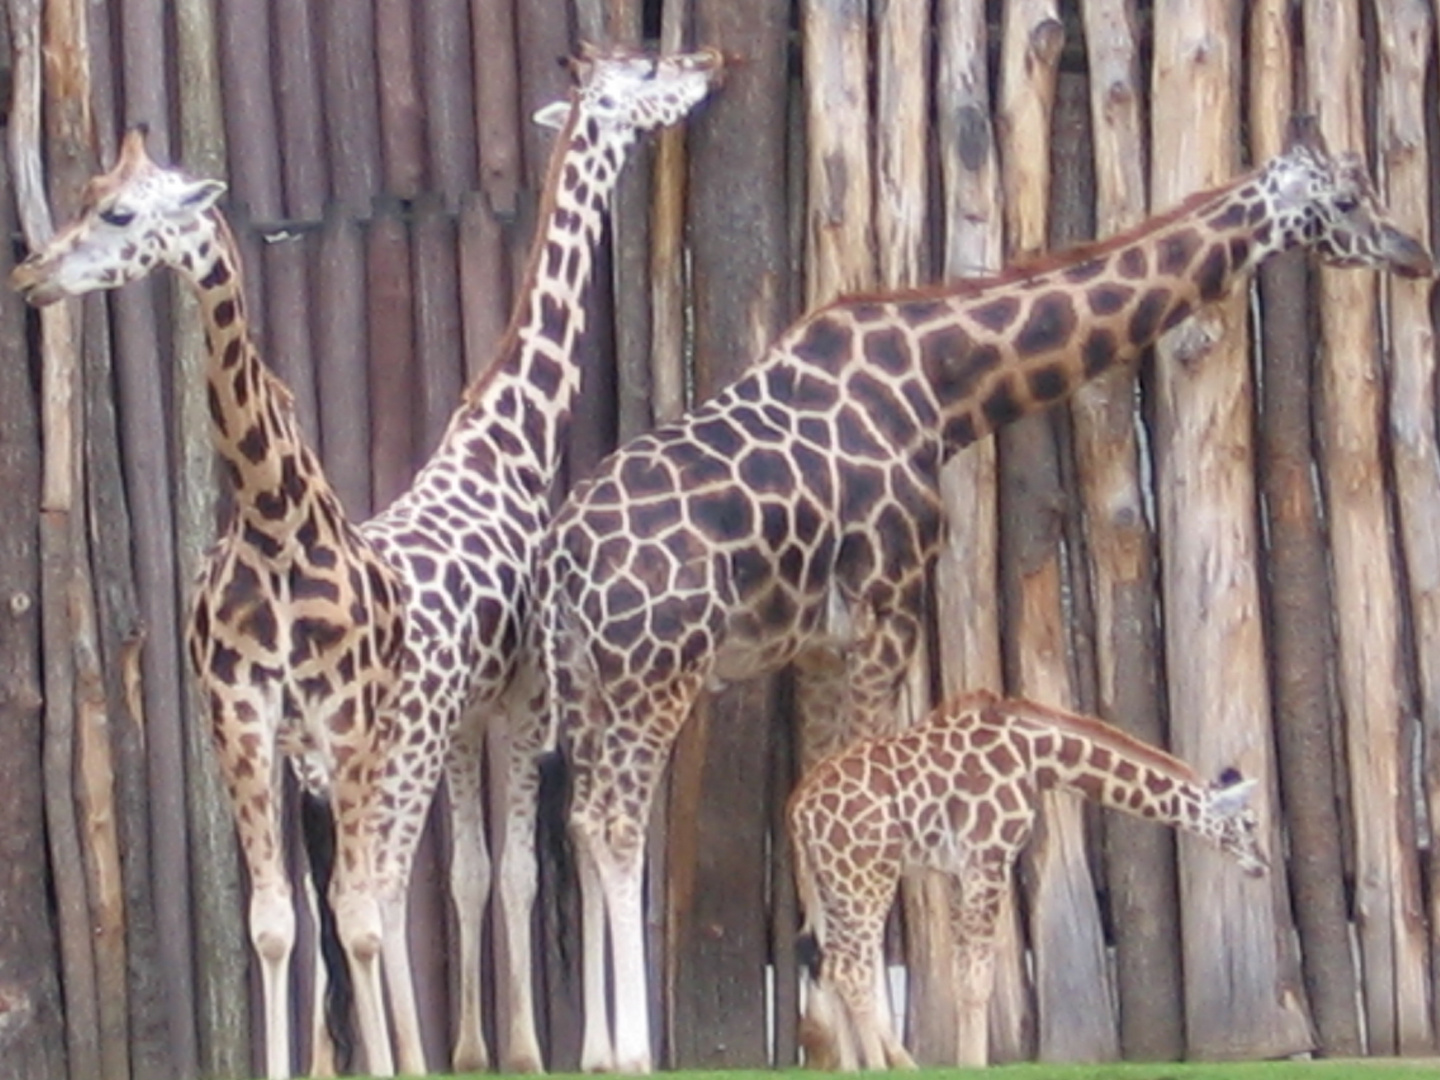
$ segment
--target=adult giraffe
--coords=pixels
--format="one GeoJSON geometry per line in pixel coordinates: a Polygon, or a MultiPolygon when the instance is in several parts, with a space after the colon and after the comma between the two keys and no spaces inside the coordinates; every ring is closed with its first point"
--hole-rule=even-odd
{"type": "Polygon", "coordinates": [[[574,491],[548,530],[536,568],[538,635],[551,689],[554,726],[574,772],[570,820],[585,901],[585,1068],[643,1072],[651,1066],[641,904],[645,822],[674,740],[701,689],[795,665],[801,716],[827,717],[807,741],[809,762],[855,737],[884,731],[905,669],[922,635],[926,573],[941,540],[940,468],[949,457],[997,428],[1060,399],[1090,378],[1137,359],[1161,334],[1226,292],[1268,254],[1303,245],[1334,265],[1379,267],[1412,277],[1434,272],[1428,251],[1389,223],[1358,156],[1332,155],[1311,136],[1265,165],[1114,238],[1010,269],[995,277],[887,295],[846,298],[813,312],[786,331],[747,374],[678,422],[629,442],[574,491]],[[609,921],[616,1028],[612,1042],[606,1014],[604,936],[609,921]]]}
{"type": "MultiPolygon", "coordinates": [[[[159,167],[146,155],[143,127],[126,132],[115,167],[86,184],[78,217],[14,270],[13,283],[31,303],[41,305],[134,280],[169,265],[191,283],[199,297],[209,351],[207,379],[212,435],[234,494],[229,522],[202,562],[186,625],[186,643],[198,680],[250,877],[249,932],[261,969],[267,1074],[274,1079],[290,1076],[289,972],[296,927],[292,889],[284,862],[277,766],[286,754],[302,759],[306,786],[328,793],[336,831],[336,864],[328,893],[348,963],[368,1069],[379,1076],[394,1073],[381,989],[381,914],[375,889],[373,816],[379,772],[393,734],[379,715],[398,678],[404,645],[404,584],[395,569],[356,528],[299,429],[290,392],[262,362],[249,330],[238,250],[227,223],[215,205],[225,185],[159,167]]],[[[347,985],[338,969],[328,981],[337,990],[347,985]]]]}

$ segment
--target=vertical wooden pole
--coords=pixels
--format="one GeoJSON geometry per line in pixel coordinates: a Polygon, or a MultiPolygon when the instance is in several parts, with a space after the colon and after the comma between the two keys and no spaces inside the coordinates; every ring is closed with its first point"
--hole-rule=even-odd
{"type": "MultiPolygon", "coordinates": [[[[1389,349],[1385,367],[1391,377],[1388,414],[1390,445],[1397,495],[1397,522],[1402,543],[1410,617],[1419,646],[1415,658],[1419,695],[1419,716],[1424,742],[1423,794],[1432,832],[1440,823],[1440,655],[1434,645],[1440,638],[1440,453],[1437,449],[1436,420],[1431,401],[1436,376],[1435,335],[1430,304],[1432,281],[1386,280],[1389,303],[1383,337],[1389,349]]],[[[1374,6],[1379,32],[1378,169],[1384,199],[1398,225],[1415,236],[1430,236],[1429,200],[1432,181],[1426,113],[1434,114],[1434,99],[1427,93],[1426,72],[1434,47],[1435,19],[1429,2],[1403,0],[1374,6]]],[[[1430,862],[1429,936],[1433,1017],[1440,1020],[1440,893],[1440,862],[1430,862]]]]}
{"type": "MultiPolygon", "coordinates": [[[[937,9],[939,45],[936,84],[943,204],[947,209],[943,271],[946,277],[975,276],[998,270],[1002,262],[1002,196],[991,109],[988,33],[983,6],[963,0],[942,0],[937,9]]],[[[967,689],[1003,686],[999,616],[997,465],[994,440],[983,440],[947,465],[940,480],[949,524],[948,542],[938,557],[936,571],[937,623],[946,628],[939,641],[943,694],[948,695],[967,689]]],[[[1033,1041],[1033,1011],[1013,909],[1004,918],[997,948],[995,988],[990,1011],[989,1057],[993,1063],[1029,1058],[1033,1041]]],[[[949,931],[935,917],[925,920],[927,939],[914,941],[918,921],[907,908],[910,955],[953,955],[949,931]]],[[[933,911],[944,911],[948,893],[937,884],[931,902],[933,911]]],[[[949,1055],[967,1038],[964,1032],[951,1036],[949,1055]]]]}
{"type": "MultiPolygon", "coordinates": [[[[765,1065],[765,978],[770,924],[766,918],[767,837],[772,821],[772,799],[785,796],[764,788],[775,725],[773,679],[728,689],[699,703],[672,755],[667,824],[664,979],[670,1064],[697,1066],[765,1065]]],[[[694,308],[694,382],[697,400],[703,400],[737,376],[760,353],[790,315],[786,299],[786,199],[773,180],[785,170],[788,6],[780,0],[701,0],[693,8],[694,42],[722,49],[731,63],[724,85],[687,124],[694,308]]]]}
{"type": "MultiPolygon", "coordinates": [[[[1042,825],[1023,859],[1037,1004],[1037,1057],[1042,1060],[1110,1060],[1118,1055],[1118,1038],[1108,985],[1105,945],[1086,856],[1082,806],[1072,795],[1048,793],[1042,797],[1042,825]]],[[[1047,413],[1023,419],[999,432],[1002,579],[1006,616],[1007,681],[1013,689],[1042,701],[1073,708],[1077,702],[1066,630],[1063,494],[1060,480],[1054,417],[1047,413]]],[[[1064,29],[1052,0],[1012,0],[1005,6],[998,121],[1008,256],[1031,257],[1046,246],[1051,205],[1051,130],[1064,29]]]]}
{"type": "MultiPolygon", "coordinates": [[[[1338,680],[1345,717],[1355,827],[1355,908],[1363,913],[1358,928],[1369,1052],[1401,1055],[1431,1048],[1427,997],[1429,979],[1415,849],[1415,825],[1409,788],[1411,730],[1399,636],[1402,620],[1381,456],[1382,410],[1376,279],[1374,273],[1322,268],[1318,275],[1321,340],[1321,464],[1330,533],[1339,652],[1338,680]]],[[[1363,112],[1366,79],[1359,6],[1354,0],[1312,0],[1304,5],[1308,106],[1332,150],[1362,149],[1368,144],[1363,112]]]]}
{"type": "MultiPolygon", "coordinates": [[[[1335,651],[1328,554],[1315,482],[1313,335],[1306,253],[1291,252],[1269,261],[1258,273],[1263,316],[1259,328],[1262,369],[1259,462],[1267,536],[1268,631],[1274,692],[1277,761],[1289,840],[1289,870],[1306,993],[1310,1002],[1319,1046],[1330,1057],[1362,1053],[1356,973],[1346,895],[1337,754],[1341,728],[1331,673],[1335,651]]],[[[1250,22],[1250,132],[1253,157],[1260,162],[1282,152],[1295,100],[1296,47],[1289,0],[1267,0],[1252,7],[1250,22]]]]}
{"type": "MultiPolygon", "coordinates": [[[[1156,349],[1157,422],[1155,438],[1172,741],[1177,754],[1209,776],[1230,765],[1263,781],[1256,809],[1274,836],[1269,698],[1258,590],[1251,390],[1247,361],[1244,295],[1238,295],[1177,327],[1156,349]],[[1221,677],[1228,692],[1212,693],[1221,677]]],[[[1182,837],[1180,875],[1189,1055],[1208,1058],[1274,1056],[1306,1049],[1311,1040],[1292,947],[1284,874],[1246,880],[1231,860],[1182,837]]],[[[1152,118],[1152,193],[1155,206],[1171,206],[1191,192],[1222,181],[1238,170],[1239,5],[1222,0],[1177,0],[1156,10],[1152,118]]]]}
{"type": "MultiPolygon", "coordinates": [[[[1071,405],[1075,453],[1086,527],[1086,545],[1095,611],[1099,710],[1109,721],[1157,746],[1166,742],[1154,557],[1155,539],[1148,524],[1141,476],[1133,375],[1119,374],[1084,385],[1071,405]]],[[[1173,831],[1119,815],[1107,815],[1104,821],[1104,863],[1116,948],[1115,969],[1122,1057],[1145,1060],[1173,1060],[1184,1055],[1178,892],[1173,831]]],[[[1133,0],[1085,0],[1082,9],[1086,39],[1096,182],[1096,236],[1106,237],[1143,219],[1147,206],[1138,44],[1133,0]]]]}

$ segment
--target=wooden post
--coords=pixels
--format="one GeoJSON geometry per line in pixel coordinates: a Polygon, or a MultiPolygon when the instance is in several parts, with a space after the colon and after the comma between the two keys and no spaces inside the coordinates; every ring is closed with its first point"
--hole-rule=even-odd
{"type": "MultiPolygon", "coordinates": [[[[47,856],[47,795],[42,771],[45,722],[41,660],[40,493],[42,458],[40,419],[27,361],[27,313],[17,293],[7,289],[0,294],[0,410],[0,488],[12,495],[5,529],[0,531],[0,577],[5,583],[0,610],[0,814],[5,822],[3,857],[9,869],[0,883],[0,977],[15,1023],[0,1034],[0,1057],[15,1080],[48,1080],[66,1075],[66,1035],[56,957],[59,953],[54,910],[35,900],[53,887],[47,856]]],[[[9,5],[16,92],[10,118],[11,152],[33,154],[32,166],[38,167],[39,75],[38,8],[13,1],[9,5]]],[[[0,164],[0,227],[13,234],[17,226],[14,198],[40,193],[17,191],[11,182],[10,158],[0,164]]],[[[14,262],[8,249],[0,253],[0,274],[7,278],[14,262]]],[[[27,208],[32,222],[45,216],[44,202],[27,208]]]]}
{"type": "MultiPolygon", "coordinates": [[[[213,752],[207,704],[199,699],[188,664],[184,670],[186,715],[183,730],[187,783],[187,809],[191,830],[191,885],[195,901],[197,1020],[202,1075],[242,1075],[250,1066],[251,1032],[248,985],[249,948],[233,814],[213,752]]],[[[206,370],[209,358],[199,306],[188,284],[172,278],[173,342],[176,366],[173,396],[176,421],[176,542],[179,594],[187,601],[203,555],[215,539],[218,490],[208,408],[206,370]]],[[[214,0],[187,0],[176,7],[178,74],[185,92],[179,95],[181,157],[186,167],[199,176],[224,176],[227,163],[214,0]]],[[[245,156],[251,168],[279,162],[273,108],[258,108],[269,97],[256,94],[257,114],[268,122],[245,156]]],[[[274,213],[279,211],[279,176],[273,177],[274,213]]],[[[253,85],[257,72],[250,68],[244,85],[253,85]]],[[[260,40],[260,56],[265,57],[267,41],[260,40]]],[[[263,33],[268,20],[254,19],[263,33]]]]}
{"type": "MultiPolygon", "coordinates": [[[[1108,986],[1104,939],[1086,857],[1083,808],[1072,795],[1048,793],[1042,797],[1042,824],[1023,859],[1037,1008],[1037,1057],[1042,1060],[1110,1060],[1118,1056],[1118,1039],[1108,986]]],[[[999,431],[1002,577],[1006,616],[1007,684],[1039,701],[1073,709],[1077,703],[1066,630],[1065,567],[1061,543],[1064,518],[1054,416],[1044,412],[999,431]]],[[[1053,0],[1012,0],[1006,5],[1002,45],[999,124],[1007,245],[1010,260],[1034,255],[1046,246],[1051,204],[1051,171],[1039,163],[1064,162],[1051,149],[1051,130],[1064,29],[1053,0]]]]}
{"type": "MultiPolygon", "coordinates": [[[[1264,316],[1258,329],[1263,367],[1259,470],[1267,532],[1268,629],[1273,677],[1277,759],[1289,838],[1289,868],[1306,993],[1310,1002],[1319,1046],[1330,1057],[1362,1053],[1355,968],[1347,904],[1336,756],[1341,728],[1330,676],[1334,656],[1328,556],[1314,478],[1312,341],[1307,255],[1294,251],[1268,262],[1258,273],[1264,316]]],[[[1267,0],[1252,7],[1250,25],[1250,129],[1253,159],[1264,161],[1284,150],[1286,124],[1294,109],[1295,47],[1289,0],[1267,0]]]]}
{"type": "MultiPolygon", "coordinates": [[[[786,795],[765,788],[776,725],[774,680],[759,680],[701,700],[675,748],[667,804],[663,907],[666,948],[663,976],[669,1063],[675,1066],[764,1066],[768,1057],[765,1041],[766,973],[771,925],[766,913],[768,860],[765,849],[773,818],[772,801],[786,795]]],[[[786,199],[773,182],[785,165],[787,5],[777,0],[701,0],[693,10],[695,43],[720,48],[732,62],[723,87],[687,125],[694,302],[694,380],[697,401],[705,399],[739,375],[762,352],[790,315],[786,301],[786,199]]],[[[794,974],[776,969],[776,981],[794,974]]],[[[790,941],[776,944],[788,953],[790,941]]]]}
{"type": "MultiPolygon", "coordinates": [[[[1086,526],[1086,546],[1094,607],[1099,710],[1110,722],[1155,745],[1166,745],[1154,557],[1155,539],[1149,526],[1140,471],[1134,375],[1118,374],[1083,385],[1071,404],[1076,462],[1086,526]]],[[[1115,969],[1121,1056],[1144,1060],[1174,1060],[1184,1055],[1179,916],[1173,832],[1121,815],[1105,816],[1103,856],[1116,948],[1115,969]]],[[[1107,237],[1143,219],[1147,206],[1138,44],[1131,0],[1085,0],[1082,6],[1089,72],[1091,127],[1094,146],[1096,236],[1107,237]]]]}
{"type": "MultiPolygon", "coordinates": [[[[943,201],[948,210],[943,273],[948,277],[975,276],[999,270],[1002,260],[1002,201],[989,94],[988,36],[983,6],[963,0],[942,0],[937,12],[939,42],[935,92],[937,102],[943,201]]],[[[969,689],[1003,686],[999,623],[997,466],[994,440],[983,440],[952,461],[942,473],[941,484],[949,526],[948,542],[938,558],[936,570],[937,624],[945,629],[939,643],[943,694],[969,689]]],[[[1012,910],[1002,922],[1002,937],[997,947],[995,987],[990,1010],[989,1060],[999,1062],[1030,1058],[1033,1041],[1033,1009],[1024,969],[1018,923],[1012,910]]],[[[948,927],[935,915],[922,923],[906,910],[911,954],[954,955],[948,927]],[[918,924],[925,926],[925,940],[914,940],[918,924]]],[[[932,912],[944,912],[947,893],[936,884],[932,912]]],[[[951,1038],[965,1042],[965,1032],[951,1038]]]]}
{"type": "MultiPolygon", "coordinates": [[[[1420,720],[1425,744],[1423,790],[1432,832],[1440,821],[1440,657],[1435,646],[1440,640],[1440,465],[1434,409],[1427,407],[1436,378],[1435,336],[1429,299],[1433,282],[1394,279],[1385,282],[1389,295],[1386,370],[1390,373],[1389,432],[1410,615],[1419,646],[1416,652],[1420,720]]],[[[1434,112],[1433,98],[1427,96],[1426,71],[1433,49],[1434,19],[1430,5],[1422,0],[1405,0],[1375,7],[1379,30],[1380,62],[1378,164],[1383,196],[1399,227],[1414,235],[1428,238],[1431,183],[1426,125],[1434,112]]],[[[1436,1018],[1440,1018],[1440,899],[1440,861],[1430,859],[1429,922],[1431,996],[1436,1018]]],[[[1413,1053],[1423,1044],[1410,1042],[1413,1053]]]]}
{"type": "MultiPolygon", "coordinates": [[[[1355,831],[1355,908],[1364,915],[1357,923],[1369,1052],[1386,1054],[1417,1053],[1432,1047],[1427,997],[1429,983],[1409,782],[1412,766],[1400,638],[1402,618],[1380,453],[1383,382],[1377,336],[1376,278],[1372,273],[1322,268],[1318,276],[1321,336],[1322,472],[1330,534],[1340,661],[1337,674],[1345,717],[1355,831]]],[[[1362,114],[1365,76],[1359,6],[1354,0],[1313,0],[1304,6],[1308,105],[1332,151],[1364,148],[1368,143],[1362,114]]]]}
{"type": "MultiPolygon", "coordinates": [[[[1232,765],[1264,783],[1257,807],[1261,820],[1275,837],[1270,712],[1258,589],[1251,407],[1243,293],[1185,322],[1159,343],[1156,352],[1157,419],[1155,437],[1172,742],[1177,754],[1208,776],[1232,765]],[[1213,693],[1217,679],[1224,679],[1225,694],[1213,693]]],[[[1188,1049],[1191,1057],[1273,1057],[1309,1048],[1308,1023],[1291,945],[1284,873],[1249,880],[1225,857],[1182,838],[1180,872],[1188,1049]]],[[[1239,7],[1223,0],[1177,0],[1156,10],[1152,114],[1152,196],[1155,207],[1172,206],[1186,195],[1229,178],[1237,172],[1239,7]]]]}

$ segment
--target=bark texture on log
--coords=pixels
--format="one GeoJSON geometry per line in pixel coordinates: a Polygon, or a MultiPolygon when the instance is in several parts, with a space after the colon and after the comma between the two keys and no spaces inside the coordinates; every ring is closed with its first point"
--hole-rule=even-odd
{"type": "MultiPolygon", "coordinates": [[[[1172,742],[1176,753],[1207,776],[1231,765],[1262,781],[1255,808],[1275,839],[1269,697],[1258,587],[1252,408],[1242,293],[1210,307],[1167,334],[1156,349],[1156,457],[1172,742]],[[1227,694],[1210,693],[1218,677],[1225,679],[1227,694]]],[[[1309,1048],[1310,1036],[1291,940],[1284,874],[1247,880],[1231,860],[1182,837],[1180,869],[1188,1052],[1193,1058],[1273,1057],[1309,1048]]],[[[1218,0],[1180,0],[1156,10],[1152,124],[1152,201],[1157,207],[1174,205],[1187,194],[1232,177],[1240,166],[1237,152],[1239,60],[1238,7],[1218,0]]]]}
{"type": "MultiPolygon", "coordinates": [[[[1427,993],[1429,977],[1415,846],[1415,823],[1409,789],[1413,708],[1404,695],[1400,597],[1381,457],[1383,378],[1378,347],[1376,281],[1374,273],[1323,268],[1318,272],[1321,366],[1321,468],[1330,531],[1340,694],[1345,720],[1355,835],[1355,892],[1368,1049],[1373,1053],[1415,1053],[1432,1045],[1427,993]]],[[[1333,151],[1364,147],[1367,143],[1364,113],[1365,72],[1359,6],[1354,0],[1315,0],[1304,7],[1308,106],[1333,151]]]]}

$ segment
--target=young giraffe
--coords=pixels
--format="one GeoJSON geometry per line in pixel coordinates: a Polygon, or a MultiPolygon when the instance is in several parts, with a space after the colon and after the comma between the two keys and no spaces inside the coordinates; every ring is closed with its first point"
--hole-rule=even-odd
{"type": "Polygon", "coordinates": [[[911,730],[857,741],[820,763],[800,782],[789,803],[797,885],[818,960],[802,1033],[811,1065],[874,1068],[915,1066],[894,1035],[876,992],[884,924],[903,871],[919,868],[937,869],[958,879],[952,911],[961,997],[962,1064],[986,1065],[986,1014],[991,992],[996,925],[1010,891],[1012,867],[1035,827],[1041,791],[1063,788],[1115,809],[1193,833],[1237,858],[1243,871],[1256,877],[1266,870],[1255,814],[1246,806],[1255,784],[1230,768],[1208,786],[1187,764],[1092,717],[980,692],[954,697],[911,730]]]}
{"type": "Polygon", "coordinates": [[[295,916],[281,833],[277,752],[302,758],[306,780],[327,786],[335,817],[337,859],[329,894],[351,972],[360,1031],[371,1073],[393,1073],[380,978],[381,915],[374,888],[372,818],[377,774],[387,747],[379,712],[397,677],[403,644],[404,586],[396,571],[355,528],[299,430],[288,389],[264,366],[248,330],[239,260],[232,233],[214,205],[225,185],[160,168],[145,153],[143,128],[126,133],[115,168],[88,182],[78,217],[15,270],[12,281],[31,303],[42,305],[134,280],[169,265],[191,283],[199,297],[210,354],[207,377],[213,439],[234,490],[232,516],[215,546],[204,557],[185,632],[236,819],[251,886],[248,928],[262,974],[267,1075],[273,1078],[290,1075],[288,976],[295,935],[295,916]]]}
{"type": "Polygon", "coordinates": [[[585,295],[612,193],[630,148],[640,133],[677,122],[704,98],[723,70],[720,54],[712,50],[654,58],[621,50],[587,51],[571,65],[577,81],[568,101],[542,111],[541,118],[560,126],[538,215],[540,222],[509,326],[490,367],[469,387],[436,452],[401,497],[360,531],[401,573],[409,592],[405,651],[399,683],[389,705],[402,733],[381,780],[384,817],[378,824],[377,874],[385,925],[384,954],[402,1069],[424,1072],[406,938],[406,900],[415,849],[442,769],[449,788],[452,826],[451,892],[460,934],[460,1010],[452,1063],[457,1072],[485,1069],[489,1059],[481,1025],[481,932],[490,879],[481,794],[482,745],[493,716],[509,711],[508,790],[498,903],[503,927],[499,991],[507,1002],[503,1059],[507,1073],[541,1069],[532,998],[530,928],[537,879],[534,855],[536,757],[544,731],[533,680],[515,679],[520,632],[529,599],[533,552],[549,513],[552,488],[581,375],[573,351],[586,326],[585,295]]]}
{"type": "Polygon", "coordinates": [[[948,458],[996,428],[1060,399],[1085,381],[1138,358],[1160,335],[1226,293],[1263,258],[1285,248],[1304,245],[1335,265],[1381,267],[1412,277],[1432,273],[1431,256],[1385,217],[1359,158],[1303,141],[1267,164],[1123,235],[986,278],[886,296],[849,298],[819,309],[786,331],[746,375],[680,421],[634,440],[604,462],[558,512],[542,544],[536,571],[538,642],[551,683],[553,722],[574,773],[570,820],[585,903],[585,1067],[645,1071],[651,1063],[641,905],[645,826],[652,798],[677,734],[702,688],[795,665],[801,716],[828,715],[824,732],[810,740],[809,761],[851,737],[881,732],[892,717],[895,694],[922,634],[926,572],[942,539],[940,468],[948,458]],[[604,932],[608,916],[616,1002],[614,1050],[606,1020],[604,932]]]}
{"type": "MultiPolygon", "coordinates": [[[[723,62],[713,49],[656,59],[620,50],[588,50],[571,65],[577,83],[568,101],[542,110],[540,118],[561,128],[551,160],[528,268],[495,361],[469,388],[436,452],[404,495],[382,513],[344,536],[382,575],[387,588],[386,652],[326,652],[326,672],[372,669],[371,655],[385,657],[385,685],[394,684],[381,717],[392,738],[381,763],[370,748],[360,789],[371,799],[372,857],[365,880],[380,905],[366,947],[381,945],[401,1070],[415,1075],[426,1071],[406,940],[407,891],[415,847],[442,770],[450,784],[452,819],[451,890],[460,931],[461,1007],[453,1059],[456,1071],[483,1069],[488,1061],[480,1014],[480,933],[490,878],[480,792],[481,751],[489,714],[505,709],[535,711],[533,687],[510,688],[528,592],[532,548],[548,513],[548,501],[580,375],[572,351],[586,324],[584,297],[611,193],[637,134],[681,120],[718,80],[723,62]]],[[[284,432],[260,432],[278,452],[304,454],[300,469],[329,522],[345,522],[337,500],[293,427],[288,393],[260,364],[244,330],[238,268],[223,221],[211,205],[224,186],[159,169],[144,158],[143,139],[131,136],[115,172],[92,183],[87,230],[99,228],[105,249],[67,237],[28,263],[16,280],[36,303],[125,282],[168,262],[195,280],[210,314],[229,303],[230,335],[210,334],[219,378],[234,347],[254,363],[232,394],[263,417],[284,419],[284,432]],[[166,227],[153,241],[142,204],[166,227]]],[[[272,1076],[289,1074],[283,992],[294,926],[275,828],[268,778],[271,738],[231,737],[228,714],[217,713],[216,731],[252,873],[252,936],[272,950],[284,903],[284,951],[265,972],[268,1066],[272,1076]],[[265,789],[263,829],[250,826],[252,793],[235,788],[240,780],[265,789]]],[[[510,1003],[506,1061],[509,1072],[540,1069],[530,978],[530,915],[534,893],[535,754],[544,725],[533,719],[514,725],[501,904],[510,970],[503,984],[510,1003]]],[[[269,622],[310,619],[311,597],[323,581],[232,610],[221,601],[235,590],[217,568],[192,617],[192,650],[211,701],[235,672],[229,652],[198,642],[226,624],[225,646],[239,651],[244,633],[267,628],[246,614],[255,607],[269,622]]],[[[286,673],[296,655],[269,657],[263,670],[288,702],[288,677],[316,681],[319,663],[286,673]]],[[[279,521],[275,544],[309,544],[315,527],[297,537],[279,521]]],[[[249,532],[219,550],[245,565],[249,532]]],[[[247,434],[252,424],[216,418],[221,430],[247,434]]],[[[371,1072],[391,1072],[387,1054],[369,1057],[371,1072]]],[[[263,722],[272,718],[259,700],[243,710],[263,722]]],[[[246,462],[266,445],[242,446],[246,462]]],[[[249,665],[238,674],[247,687],[256,668],[249,665]]],[[[236,484],[242,509],[251,489],[236,484]]],[[[212,406],[230,403],[212,387],[212,406]]],[[[292,521],[310,522],[298,504],[292,521]]],[[[342,581],[350,558],[333,571],[342,581]]],[[[362,712],[373,717],[378,696],[362,712]]]]}

